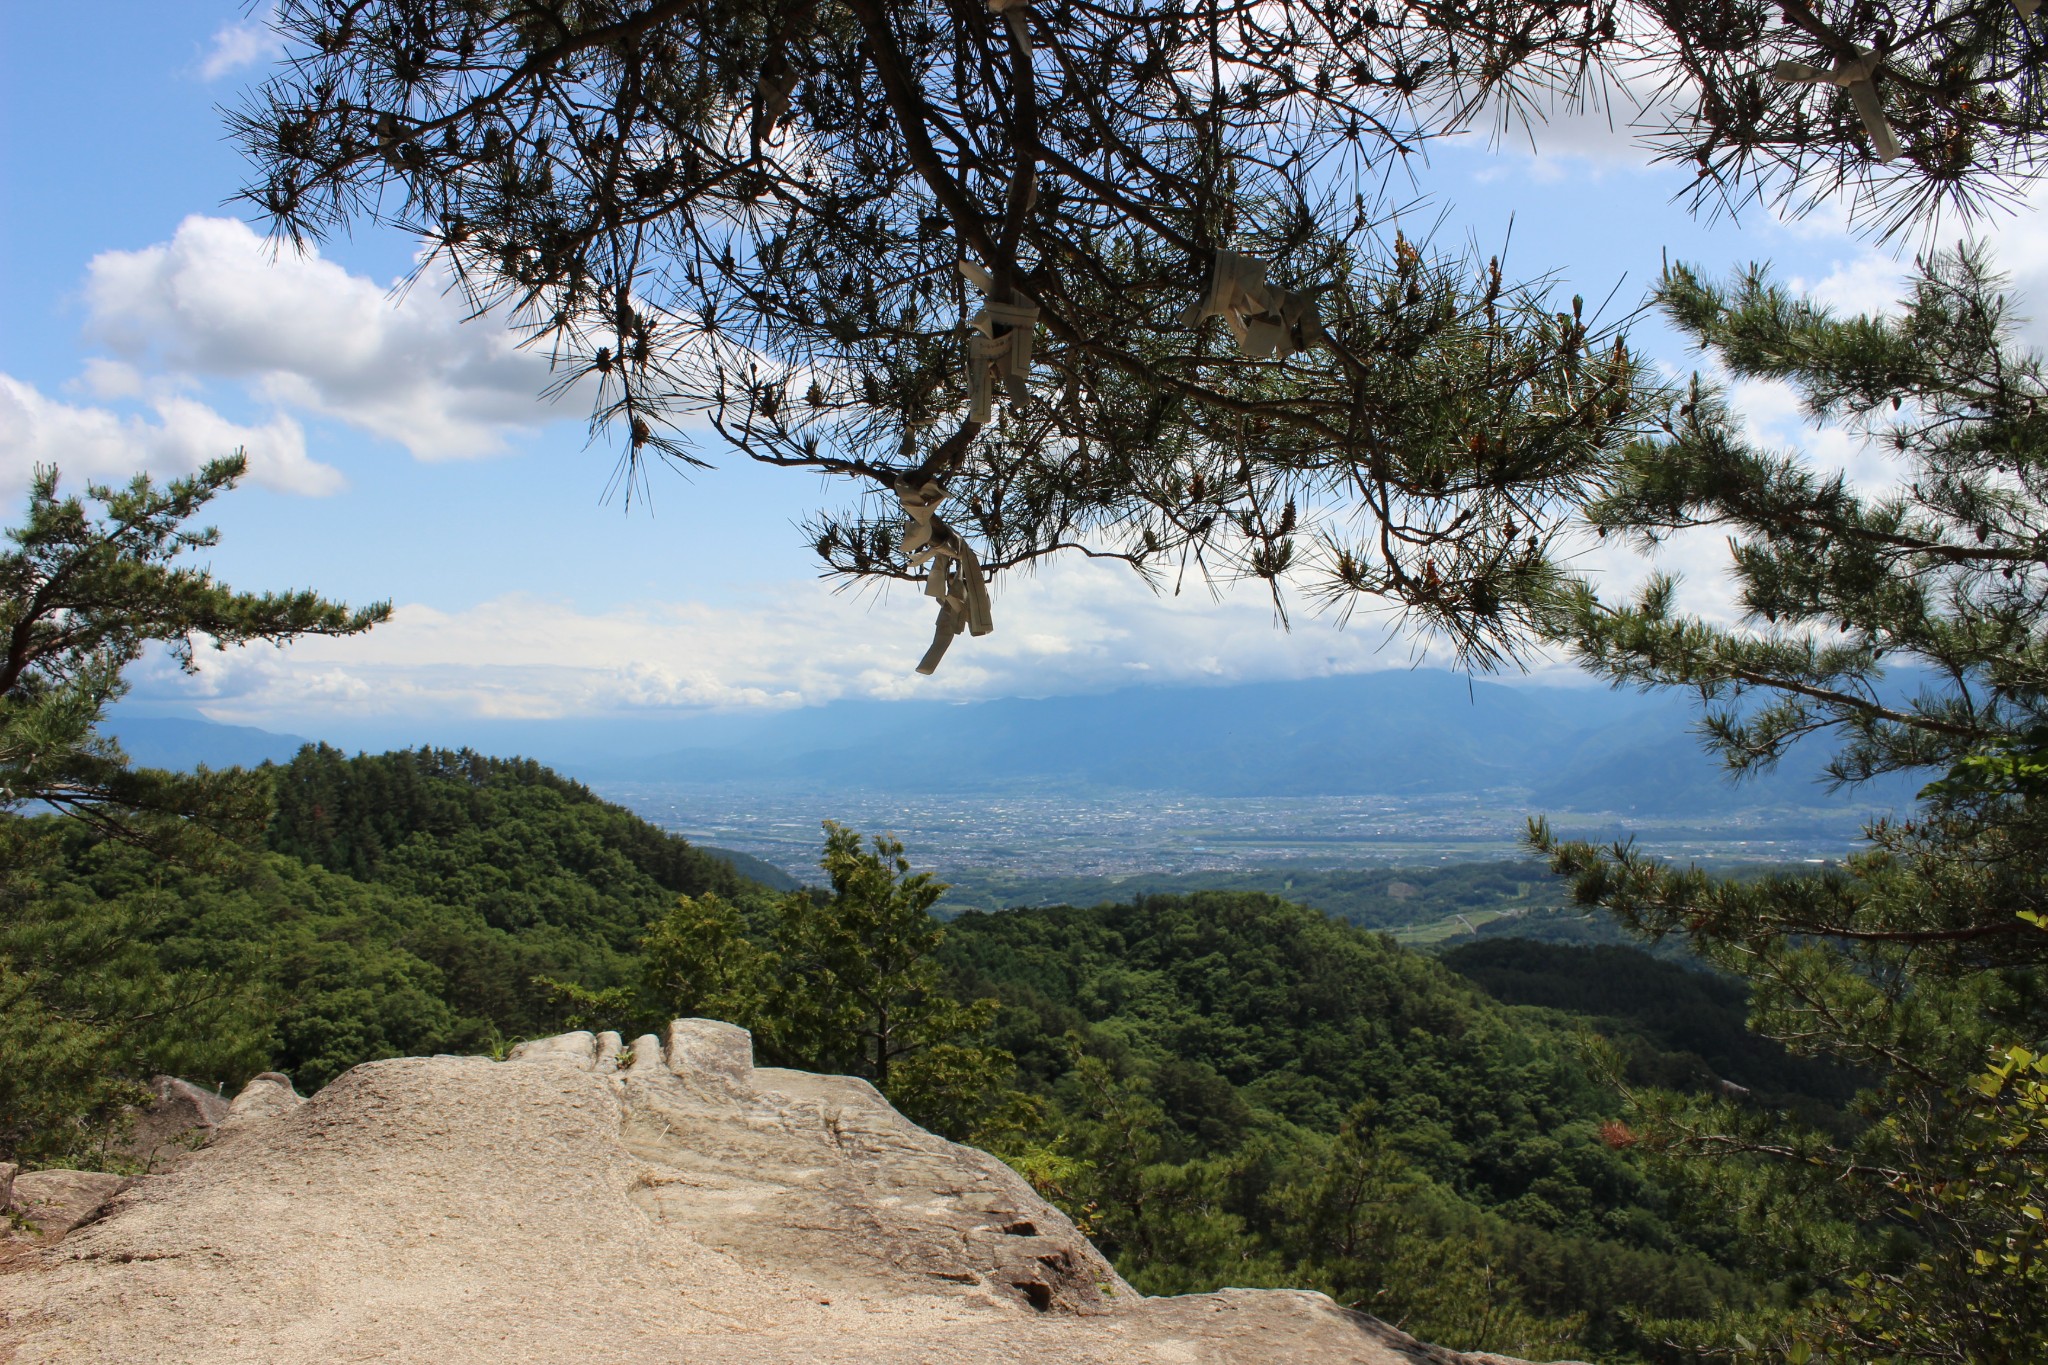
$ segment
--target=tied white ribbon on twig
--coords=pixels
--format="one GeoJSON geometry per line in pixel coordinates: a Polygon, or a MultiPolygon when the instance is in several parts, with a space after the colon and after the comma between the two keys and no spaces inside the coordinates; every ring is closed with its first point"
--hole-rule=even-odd
{"type": "Polygon", "coordinates": [[[1209,317],[1222,316],[1243,353],[1254,358],[1285,358],[1319,344],[1324,335],[1314,301],[1320,290],[1292,291],[1266,283],[1267,263],[1240,253],[1218,250],[1215,255],[1209,287],[1203,298],[1188,308],[1180,319],[1185,326],[1196,326],[1209,317]]]}
{"type": "Polygon", "coordinates": [[[933,641],[916,668],[919,674],[933,674],[954,638],[964,630],[979,638],[993,630],[987,586],[979,562],[964,537],[938,517],[936,509],[947,493],[935,480],[919,485],[899,480],[895,489],[908,520],[900,548],[912,567],[927,566],[924,593],[940,603],[933,641]]]}
{"type": "Polygon", "coordinates": [[[1032,0],[986,0],[986,8],[992,13],[1005,19],[1024,52],[1029,53],[1032,49],[1029,32],[1028,15],[1032,0]]]}
{"type": "Polygon", "coordinates": [[[1767,73],[1779,84],[1831,85],[1846,89],[1870,137],[1878,160],[1886,164],[1899,156],[1901,149],[1884,113],[1882,102],[1874,77],[1884,61],[1882,53],[1857,49],[1861,56],[1839,59],[1831,70],[1795,61],[1778,61],[1767,73]]]}
{"type": "MultiPolygon", "coordinates": [[[[968,321],[979,334],[968,339],[970,420],[985,425],[992,419],[993,380],[999,378],[1012,399],[1021,403],[1027,395],[1039,307],[1019,292],[1016,303],[985,302],[981,311],[968,321]]],[[[993,280],[986,270],[970,261],[959,262],[960,273],[987,296],[993,293],[993,280]]]]}
{"type": "Polygon", "coordinates": [[[766,142],[772,134],[775,126],[791,108],[793,94],[802,77],[800,72],[789,66],[778,57],[777,62],[762,72],[757,83],[758,110],[755,136],[766,142]]]}

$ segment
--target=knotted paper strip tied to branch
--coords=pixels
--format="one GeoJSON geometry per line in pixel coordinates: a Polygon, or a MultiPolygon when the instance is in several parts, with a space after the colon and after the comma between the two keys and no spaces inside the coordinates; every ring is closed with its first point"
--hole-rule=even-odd
{"type": "Polygon", "coordinates": [[[917,667],[917,673],[933,674],[954,638],[965,629],[978,638],[993,631],[987,586],[979,562],[964,537],[937,517],[936,510],[947,494],[937,482],[927,482],[920,486],[902,480],[895,487],[908,521],[900,549],[912,567],[927,566],[924,593],[940,603],[933,641],[917,667]]]}
{"type": "MultiPolygon", "coordinates": [[[[1014,401],[1026,399],[1039,307],[1020,293],[1017,303],[988,302],[968,323],[981,335],[968,338],[970,406],[970,420],[985,425],[992,419],[993,380],[1000,380],[1014,401]]],[[[993,293],[993,282],[987,271],[970,261],[959,262],[960,273],[986,295],[993,293]]]]}
{"type": "Polygon", "coordinates": [[[1888,163],[1900,155],[1900,147],[1886,117],[1874,77],[1883,62],[1883,54],[1864,51],[1857,58],[1841,58],[1832,69],[1819,68],[1796,61],[1780,61],[1769,70],[1770,77],[1781,84],[1832,85],[1846,89],[1871,139],[1874,152],[1880,162],[1888,163]]]}
{"type": "Polygon", "coordinates": [[[1267,263],[1240,253],[1220,250],[1216,252],[1207,294],[1182,314],[1182,325],[1197,326],[1208,317],[1222,316],[1243,353],[1254,358],[1286,358],[1321,342],[1323,332],[1314,302],[1317,291],[1291,291],[1266,283],[1267,263]]]}
{"type": "Polygon", "coordinates": [[[1028,17],[1032,0],[986,0],[986,6],[989,11],[1010,21],[1010,30],[1016,37],[1024,51],[1028,53],[1032,48],[1029,32],[1028,17]]]}
{"type": "Polygon", "coordinates": [[[755,136],[764,142],[769,139],[776,125],[791,107],[793,93],[801,80],[801,73],[789,65],[778,52],[764,68],[757,83],[758,110],[756,115],[755,136]]]}

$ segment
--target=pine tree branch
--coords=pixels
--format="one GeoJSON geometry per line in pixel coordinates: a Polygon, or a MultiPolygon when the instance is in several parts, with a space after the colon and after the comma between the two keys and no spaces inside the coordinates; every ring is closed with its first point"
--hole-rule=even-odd
{"type": "Polygon", "coordinates": [[[1973,740],[1989,739],[1992,732],[1982,727],[1961,724],[1885,706],[1879,703],[1802,680],[1721,664],[1720,669],[1728,676],[1757,686],[1790,693],[1856,712],[1861,715],[1912,728],[1973,740]]]}

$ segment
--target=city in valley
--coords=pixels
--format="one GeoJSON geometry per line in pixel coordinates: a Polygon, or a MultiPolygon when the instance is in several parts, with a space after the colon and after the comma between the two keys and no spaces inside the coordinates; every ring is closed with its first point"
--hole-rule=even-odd
{"type": "Polygon", "coordinates": [[[1130,791],[937,794],[872,789],[616,782],[593,784],[599,794],[697,842],[751,854],[804,879],[815,879],[822,820],[835,820],[868,834],[889,834],[902,842],[914,866],[947,877],[995,873],[1035,876],[1116,877],[1302,867],[1426,866],[1528,856],[1522,840],[1529,816],[1544,814],[1566,835],[1606,843],[1628,839],[1659,855],[1714,864],[1819,862],[1838,859],[1851,849],[1869,812],[1847,807],[1753,808],[1705,818],[1640,817],[1618,812],[1543,811],[1519,800],[1513,790],[1435,796],[1216,797],[1130,791]]]}

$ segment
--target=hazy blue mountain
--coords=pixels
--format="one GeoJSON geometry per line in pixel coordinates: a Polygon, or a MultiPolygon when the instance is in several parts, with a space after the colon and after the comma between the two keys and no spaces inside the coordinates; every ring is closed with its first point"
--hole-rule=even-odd
{"type": "Polygon", "coordinates": [[[1910,794],[1912,784],[1894,783],[1835,799],[1818,779],[1824,742],[1774,772],[1736,784],[1699,748],[1696,708],[1685,696],[1471,681],[1449,673],[1415,671],[1217,687],[1146,688],[1092,695],[950,704],[848,702],[797,711],[691,723],[693,742],[647,758],[601,765],[605,777],[709,783],[780,781],[868,788],[910,783],[929,789],[996,791],[1017,786],[1175,791],[1214,796],[1428,795],[1503,789],[1527,791],[1538,806],[1646,814],[1719,812],[1760,806],[1893,803],[1910,794]]]}
{"type": "MultiPolygon", "coordinates": [[[[1379,795],[1413,797],[1511,790],[1535,808],[1654,815],[1710,815],[1760,807],[1899,804],[1925,779],[1899,781],[1832,798],[1818,778],[1826,741],[1811,743],[1780,771],[1734,784],[1698,746],[1696,705],[1685,695],[1472,680],[1441,671],[1393,671],[1287,682],[1139,688],[1100,694],[960,703],[850,701],[794,710],[529,722],[459,722],[320,736],[346,749],[465,745],[494,755],[532,757],[578,779],[748,786],[791,784],[820,789],[915,789],[960,794],[1114,789],[1248,797],[1379,795]]],[[[193,720],[117,717],[111,727],[139,762],[176,768],[289,758],[304,740],[193,720]]]]}
{"type": "Polygon", "coordinates": [[[195,718],[126,716],[117,711],[105,729],[114,736],[137,766],[187,771],[203,764],[211,768],[254,767],[266,761],[287,761],[310,741],[295,735],[279,734],[250,727],[219,724],[195,718]]]}

